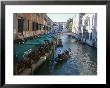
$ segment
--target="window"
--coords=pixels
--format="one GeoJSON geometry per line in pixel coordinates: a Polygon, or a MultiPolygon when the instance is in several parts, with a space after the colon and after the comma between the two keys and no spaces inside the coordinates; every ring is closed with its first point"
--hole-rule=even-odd
{"type": "Polygon", "coordinates": [[[34,21],[34,32],[36,29],[36,23],[34,21]]]}
{"type": "Polygon", "coordinates": [[[32,31],[34,31],[34,22],[32,22],[32,31]]]}
{"type": "Polygon", "coordinates": [[[36,30],[38,30],[38,23],[36,23],[36,30]]]}
{"type": "Polygon", "coordinates": [[[40,24],[41,29],[42,31],[42,24],[40,24]]]}
{"type": "Polygon", "coordinates": [[[35,31],[36,29],[36,23],[34,22],[32,22],[32,30],[35,31]]]}
{"type": "Polygon", "coordinates": [[[19,19],[18,20],[18,32],[24,33],[23,32],[24,22],[23,18],[19,19]]]}
{"type": "Polygon", "coordinates": [[[48,30],[48,26],[46,26],[46,30],[48,30]]]}
{"type": "Polygon", "coordinates": [[[39,24],[40,28],[39,28],[41,31],[41,24],[39,24]]]}
{"type": "Polygon", "coordinates": [[[29,30],[29,19],[28,21],[28,32],[29,30]]]}
{"type": "Polygon", "coordinates": [[[38,24],[38,29],[42,30],[41,29],[41,24],[38,24]]]}

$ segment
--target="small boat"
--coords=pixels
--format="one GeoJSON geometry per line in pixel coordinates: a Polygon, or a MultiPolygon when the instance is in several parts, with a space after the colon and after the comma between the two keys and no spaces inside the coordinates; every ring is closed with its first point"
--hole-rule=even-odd
{"type": "Polygon", "coordinates": [[[63,45],[57,45],[57,47],[63,47],[63,45]]]}
{"type": "Polygon", "coordinates": [[[57,47],[63,47],[62,40],[60,38],[58,41],[57,47]]]}
{"type": "Polygon", "coordinates": [[[69,57],[70,59],[70,55],[68,55],[64,53],[60,54],[62,55],[58,55],[57,59],[58,58],[56,61],[56,62],[60,62],[68,60],[69,57]]]}
{"type": "Polygon", "coordinates": [[[68,60],[66,59],[59,59],[59,58],[55,61],[58,62],[63,62],[68,60]]]}

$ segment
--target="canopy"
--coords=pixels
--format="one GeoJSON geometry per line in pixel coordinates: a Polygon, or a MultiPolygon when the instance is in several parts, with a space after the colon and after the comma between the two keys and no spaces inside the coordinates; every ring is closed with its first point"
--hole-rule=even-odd
{"type": "Polygon", "coordinates": [[[22,60],[24,56],[29,54],[35,46],[38,47],[44,45],[45,41],[43,40],[47,40],[52,41],[53,37],[49,35],[45,34],[43,35],[41,35],[41,36],[34,39],[28,40],[23,44],[15,44],[14,47],[14,54],[16,57],[17,61],[18,61],[22,60]]]}
{"type": "Polygon", "coordinates": [[[52,41],[52,38],[51,38],[47,36],[40,36],[39,39],[43,40],[47,40],[52,41]]]}
{"type": "Polygon", "coordinates": [[[27,53],[27,55],[31,52],[34,47],[34,45],[30,44],[15,44],[14,47],[14,55],[17,57],[15,58],[17,61],[21,61],[23,59],[24,55],[26,55],[27,53]]]}
{"type": "Polygon", "coordinates": [[[46,37],[44,36],[50,37],[54,37],[54,33],[49,33],[47,34],[40,35],[43,36],[46,37]]]}
{"type": "Polygon", "coordinates": [[[40,38],[34,38],[36,39],[28,40],[24,43],[27,44],[34,44],[39,45],[42,44],[40,45],[44,44],[44,40],[38,39],[40,38]]]}

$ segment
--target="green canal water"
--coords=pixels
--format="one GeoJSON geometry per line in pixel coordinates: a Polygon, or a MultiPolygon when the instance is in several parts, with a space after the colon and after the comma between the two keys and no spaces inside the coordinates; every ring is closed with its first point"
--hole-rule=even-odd
{"type": "Polygon", "coordinates": [[[57,56],[56,51],[54,53],[54,58],[50,58],[52,59],[50,61],[46,61],[42,66],[41,65],[39,69],[36,69],[35,73],[34,71],[34,75],[97,75],[97,49],[89,46],[85,44],[82,44],[80,43],[70,36],[66,35],[62,34],[64,35],[60,35],[59,38],[61,38],[63,43],[63,47],[62,50],[64,50],[70,48],[71,48],[72,54],[70,58],[69,58],[65,61],[64,61],[57,63],[55,60],[57,56]]]}

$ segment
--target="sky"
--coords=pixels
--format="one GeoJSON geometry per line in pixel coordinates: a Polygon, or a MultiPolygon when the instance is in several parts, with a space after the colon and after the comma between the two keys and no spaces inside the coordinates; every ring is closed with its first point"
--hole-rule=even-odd
{"type": "Polygon", "coordinates": [[[64,13],[66,14],[60,13],[55,14],[57,13],[53,14],[55,13],[47,13],[47,14],[52,21],[55,22],[65,22],[70,18],[72,18],[74,14],[72,14],[66,13],[68,14],[64,13]]]}

